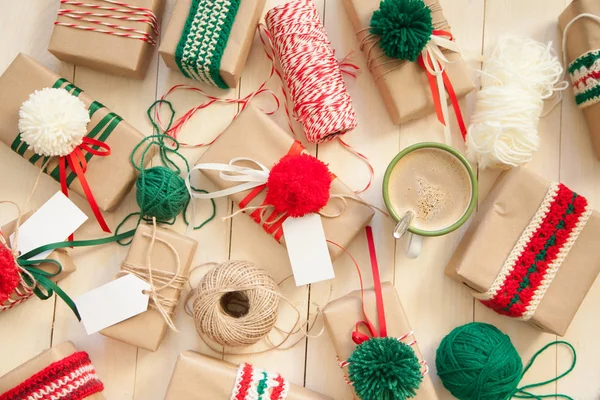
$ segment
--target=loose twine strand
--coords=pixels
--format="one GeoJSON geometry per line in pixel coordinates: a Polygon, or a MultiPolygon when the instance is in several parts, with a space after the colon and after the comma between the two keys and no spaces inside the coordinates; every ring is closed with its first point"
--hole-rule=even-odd
{"type": "MultiPolygon", "coordinates": [[[[376,81],[400,68],[409,61],[389,58],[379,49],[380,37],[370,33],[370,27],[366,27],[356,32],[357,37],[360,39],[359,48],[366,54],[367,62],[367,66],[373,75],[376,81]]],[[[449,30],[450,27],[446,19],[442,18],[432,23],[436,30],[449,30]]],[[[436,12],[441,12],[442,8],[438,1],[434,1],[428,6],[432,14],[436,12]]]]}
{"type": "MultiPolygon", "coordinates": [[[[34,295],[34,290],[37,286],[37,281],[31,273],[19,265],[17,259],[20,255],[18,248],[19,231],[23,214],[22,210],[16,202],[6,200],[0,202],[0,204],[12,204],[16,209],[18,214],[15,225],[11,247],[0,230],[0,243],[10,250],[15,260],[15,263],[20,272],[20,276],[21,280],[20,285],[15,291],[14,295],[8,298],[5,304],[0,304],[0,312],[8,310],[24,302],[34,295]],[[24,278],[25,274],[29,279],[30,284],[24,278]]],[[[48,158],[42,165],[31,190],[26,200],[23,208],[27,209],[35,191],[36,191],[42,175],[52,158],[48,158]]]]}
{"type": "Polygon", "coordinates": [[[121,270],[116,277],[120,277],[131,274],[150,284],[150,289],[143,293],[149,295],[149,307],[159,312],[169,327],[175,332],[179,332],[173,321],[173,317],[175,309],[178,304],[180,295],[184,285],[188,281],[187,277],[181,275],[181,259],[176,249],[167,241],[160,238],[156,237],[157,229],[156,217],[152,217],[152,234],[144,234],[143,237],[151,239],[145,255],[145,264],[141,266],[134,263],[126,262],[122,264],[121,270]],[[152,266],[152,252],[157,242],[167,247],[174,256],[176,264],[176,270],[174,273],[160,270],[154,270],[152,266]],[[167,295],[160,293],[166,290],[174,290],[167,295]]]}
{"type": "Polygon", "coordinates": [[[97,0],[111,5],[109,6],[104,6],[77,1],[67,0],[60,0],[61,5],[62,4],[95,10],[111,11],[120,14],[115,14],[90,11],[84,11],[77,9],[58,9],[58,16],[99,26],[107,27],[115,30],[92,27],[75,23],[68,23],[56,20],[54,25],[77,29],[144,41],[153,46],[157,45],[157,40],[160,36],[160,31],[158,19],[152,10],[144,7],[139,7],[122,2],[113,0],[97,0]],[[121,21],[129,21],[142,23],[150,26],[151,32],[117,24],[106,21],[111,19],[121,21]]]}
{"type": "Polygon", "coordinates": [[[278,284],[265,270],[245,261],[228,261],[221,264],[209,263],[198,266],[194,270],[209,266],[214,267],[201,280],[197,287],[192,288],[185,301],[185,312],[194,319],[197,331],[200,337],[211,350],[226,355],[252,355],[265,353],[275,350],[286,350],[293,347],[307,337],[317,337],[324,331],[324,327],[315,335],[311,334],[321,310],[318,305],[314,319],[309,318],[302,324],[301,311],[294,303],[281,293],[280,286],[287,278],[278,284]],[[289,304],[296,313],[294,324],[289,331],[275,326],[279,315],[279,310],[281,299],[289,304]],[[230,353],[214,347],[207,339],[224,347],[239,347],[253,345],[264,339],[270,347],[262,351],[242,353],[230,353]],[[269,335],[273,330],[283,334],[283,339],[275,343],[269,335]],[[285,347],[293,335],[303,332],[302,337],[285,347]],[[230,304],[245,309],[241,312],[229,309],[230,304]]]}

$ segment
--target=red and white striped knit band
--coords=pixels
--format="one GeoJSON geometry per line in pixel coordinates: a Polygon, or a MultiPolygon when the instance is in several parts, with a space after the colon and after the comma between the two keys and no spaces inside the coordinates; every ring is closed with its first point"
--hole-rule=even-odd
{"type": "Polygon", "coordinates": [[[59,361],[53,363],[14,388],[5,393],[0,396],[0,400],[80,400],[92,395],[103,391],[104,387],[101,381],[99,380],[94,367],[91,362],[86,352],[77,352],[59,361]]]}
{"type": "Polygon", "coordinates": [[[253,366],[247,362],[239,365],[235,385],[232,393],[231,400],[286,400],[289,389],[289,385],[287,381],[278,374],[274,374],[253,366]]]}
{"type": "Polygon", "coordinates": [[[531,319],[551,283],[590,216],[592,212],[587,200],[562,184],[555,183],[550,185],[549,189],[538,210],[516,243],[495,280],[487,292],[473,295],[484,303],[483,304],[501,314],[525,320],[531,319]]]}

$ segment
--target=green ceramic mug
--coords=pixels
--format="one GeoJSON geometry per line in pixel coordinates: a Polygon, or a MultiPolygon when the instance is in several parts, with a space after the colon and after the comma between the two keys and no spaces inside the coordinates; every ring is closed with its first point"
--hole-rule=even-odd
{"type": "MultiPolygon", "coordinates": [[[[432,237],[444,235],[454,231],[459,228],[468,220],[475,210],[478,197],[478,184],[475,172],[465,157],[452,147],[444,144],[433,142],[422,142],[408,147],[395,156],[387,168],[383,182],[383,196],[386,207],[397,223],[394,233],[394,237],[399,238],[409,231],[410,235],[407,246],[407,254],[414,259],[419,255],[424,237],[432,237]],[[466,188],[466,192],[462,193],[464,200],[463,204],[467,206],[450,211],[457,216],[452,222],[438,228],[429,230],[415,226],[417,215],[414,211],[401,211],[396,208],[391,198],[390,188],[391,179],[397,179],[392,183],[398,187],[408,187],[401,184],[400,178],[393,174],[400,161],[414,152],[427,149],[443,151],[445,156],[449,155],[451,158],[444,161],[444,157],[439,158],[441,162],[434,164],[433,159],[429,161],[424,158],[415,163],[407,164],[413,168],[423,168],[424,173],[430,170],[441,176],[446,175],[451,176],[456,172],[449,169],[455,164],[464,167],[464,171],[458,173],[465,181],[458,186],[466,188]],[[448,168],[448,171],[440,171],[444,168],[448,168]],[[467,194],[471,195],[468,199],[467,194]]],[[[405,172],[405,179],[417,179],[415,174],[405,172]]],[[[436,186],[425,183],[430,191],[436,190],[442,193],[436,186]]],[[[410,195],[420,199],[413,189],[410,195]]],[[[426,207],[430,207],[429,203],[425,202],[426,207]]],[[[433,152],[430,156],[436,157],[433,152]]]]}

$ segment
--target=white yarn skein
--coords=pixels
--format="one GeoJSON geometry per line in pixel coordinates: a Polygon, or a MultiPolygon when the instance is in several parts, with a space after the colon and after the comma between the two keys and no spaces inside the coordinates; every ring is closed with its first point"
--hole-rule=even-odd
{"type": "Polygon", "coordinates": [[[525,37],[513,36],[500,37],[496,48],[484,65],[481,91],[477,95],[477,100],[467,135],[467,152],[469,157],[477,160],[480,166],[496,168],[516,167],[530,161],[540,145],[538,127],[545,100],[553,96],[555,92],[566,89],[568,82],[560,82],[563,75],[563,67],[552,49],[551,44],[544,44],[525,37]]]}
{"type": "Polygon", "coordinates": [[[82,143],[84,137],[87,133],[87,126],[90,121],[89,113],[84,103],[79,99],[63,89],[55,88],[45,88],[36,91],[22,104],[19,113],[19,121],[18,125],[22,140],[37,154],[45,156],[66,156],[82,143]]]}

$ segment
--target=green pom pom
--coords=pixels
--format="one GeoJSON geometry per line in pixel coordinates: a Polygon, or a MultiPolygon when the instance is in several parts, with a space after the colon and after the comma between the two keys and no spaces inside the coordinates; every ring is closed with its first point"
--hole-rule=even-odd
{"type": "Polygon", "coordinates": [[[483,323],[469,323],[453,330],[442,341],[436,353],[436,362],[437,372],[445,388],[457,398],[461,400],[494,399],[509,399],[515,391],[523,373],[522,361],[510,338],[492,325],[483,323]]]}
{"type": "Polygon", "coordinates": [[[144,170],[140,175],[136,183],[137,192],[136,196],[136,200],[140,208],[141,215],[146,218],[156,217],[159,222],[169,222],[176,218],[186,207],[190,200],[190,196],[184,180],[174,171],[161,165],[144,170]]]}
{"type": "Polygon", "coordinates": [[[395,338],[387,337],[383,338],[373,338],[363,343],[356,348],[349,358],[349,378],[358,397],[363,400],[403,400],[414,397],[423,379],[420,363],[413,349],[408,345],[401,342],[395,338]]]}
{"type": "Polygon", "coordinates": [[[380,47],[388,57],[414,62],[429,41],[433,30],[431,11],[422,0],[383,0],[380,4],[380,8],[372,14],[370,32],[380,37],[380,47]]]}

